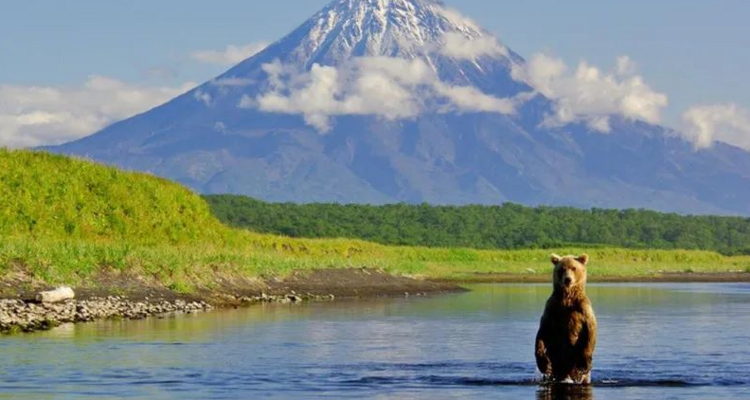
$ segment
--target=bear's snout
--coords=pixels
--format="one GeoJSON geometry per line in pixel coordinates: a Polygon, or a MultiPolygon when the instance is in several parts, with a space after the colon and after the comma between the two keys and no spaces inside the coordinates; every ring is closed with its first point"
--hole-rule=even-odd
{"type": "Polygon", "coordinates": [[[565,288],[570,288],[575,284],[576,280],[575,272],[569,269],[568,269],[561,271],[561,277],[560,281],[565,288]]]}

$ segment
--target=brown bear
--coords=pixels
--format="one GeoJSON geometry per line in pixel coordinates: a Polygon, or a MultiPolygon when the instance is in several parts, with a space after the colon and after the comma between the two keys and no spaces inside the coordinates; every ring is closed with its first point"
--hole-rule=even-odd
{"type": "Polygon", "coordinates": [[[591,303],[586,294],[585,287],[587,280],[587,266],[589,259],[588,255],[562,257],[554,254],[550,258],[554,266],[553,281],[553,293],[547,302],[537,335],[535,353],[537,366],[549,382],[560,383],[590,384],[590,376],[597,335],[597,323],[591,303]]]}

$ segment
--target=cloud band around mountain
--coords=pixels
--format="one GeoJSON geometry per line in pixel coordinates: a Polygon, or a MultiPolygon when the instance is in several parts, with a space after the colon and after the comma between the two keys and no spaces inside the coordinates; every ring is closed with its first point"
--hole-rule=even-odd
{"type": "MultiPolygon", "coordinates": [[[[510,114],[531,97],[529,93],[510,98],[498,98],[471,86],[460,86],[442,82],[424,61],[384,57],[361,57],[336,68],[316,65],[309,71],[299,71],[276,62],[264,66],[271,89],[257,97],[243,97],[239,107],[271,112],[302,115],[308,124],[323,132],[332,128],[332,117],[347,115],[374,115],[390,120],[412,118],[429,111],[444,113],[484,112],[510,114]]],[[[37,87],[0,85],[0,146],[23,147],[56,144],[80,138],[95,132],[112,122],[128,117],[160,104],[190,89],[195,84],[187,83],[178,87],[153,87],[133,85],[107,77],[93,76],[79,88],[37,87]]],[[[654,124],[661,122],[661,113],[668,103],[667,96],[652,89],[636,71],[635,63],[628,57],[619,57],[613,71],[606,72],[583,61],[573,71],[560,59],[537,53],[524,64],[512,64],[512,77],[529,85],[553,102],[553,111],[544,118],[543,125],[550,128],[563,127],[572,123],[586,123],[593,131],[610,132],[609,116],[617,115],[654,124]]],[[[680,135],[700,149],[710,147],[718,140],[750,151],[750,111],[735,104],[693,106],[683,114],[683,124],[680,135]]],[[[459,60],[472,60],[486,56],[508,56],[508,50],[494,39],[472,37],[456,32],[444,34],[442,47],[432,50],[439,54],[459,60]]],[[[245,46],[229,46],[223,51],[193,53],[194,58],[219,64],[235,63],[264,48],[265,43],[245,46]]],[[[253,80],[238,78],[211,81],[215,87],[240,87],[258,84],[253,80]]],[[[197,101],[210,105],[214,99],[205,91],[197,90],[192,94],[197,101]]]]}
{"type": "Polygon", "coordinates": [[[750,111],[732,103],[723,104],[696,106],[689,109],[683,115],[685,126],[684,134],[686,138],[692,141],[698,149],[711,147],[716,142],[724,142],[750,151],[750,111]]]}
{"type": "MultiPolygon", "coordinates": [[[[442,82],[428,65],[420,59],[409,60],[389,57],[361,57],[339,67],[314,65],[310,71],[296,71],[291,67],[275,62],[264,66],[271,90],[255,98],[244,97],[239,106],[243,108],[255,108],[268,112],[303,115],[307,123],[322,131],[331,129],[331,117],[346,115],[374,115],[390,120],[415,117],[424,112],[491,112],[503,114],[513,114],[518,106],[533,96],[525,92],[514,98],[500,98],[487,94],[472,86],[458,86],[442,82]]],[[[512,77],[528,84],[554,103],[553,112],[546,116],[543,125],[547,127],[563,127],[572,123],[584,122],[593,130],[606,133],[611,130],[609,119],[613,114],[650,123],[660,123],[662,109],[668,105],[667,96],[655,91],[645,84],[642,77],[634,74],[634,65],[628,57],[620,57],[615,72],[607,73],[582,61],[574,73],[570,73],[566,64],[561,60],[537,53],[526,64],[512,64],[512,77]]],[[[472,50],[461,54],[467,57],[485,53],[472,50]]]]}
{"type": "Polygon", "coordinates": [[[584,122],[593,130],[606,133],[610,131],[609,116],[617,115],[654,124],[660,123],[663,109],[668,105],[668,99],[666,95],[655,91],[647,85],[642,77],[634,74],[634,64],[626,57],[619,57],[616,72],[606,73],[584,61],[580,63],[574,72],[570,74],[568,66],[561,60],[544,54],[535,54],[523,65],[514,65],[512,75],[514,79],[527,83],[537,91],[554,102],[553,113],[546,116],[543,125],[549,127],[561,127],[574,123],[584,122]]]}
{"type": "Polygon", "coordinates": [[[277,62],[264,65],[264,70],[268,75],[270,90],[255,98],[243,97],[239,106],[243,108],[257,108],[265,112],[303,115],[306,123],[323,132],[331,129],[331,117],[346,115],[371,115],[393,120],[416,117],[429,108],[439,113],[458,112],[492,112],[512,115],[515,111],[515,100],[490,96],[473,87],[452,85],[441,81],[433,70],[421,59],[410,60],[387,57],[361,57],[352,60],[344,65],[337,67],[314,65],[310,71],[297,71],[293,68],[277,62]]]}

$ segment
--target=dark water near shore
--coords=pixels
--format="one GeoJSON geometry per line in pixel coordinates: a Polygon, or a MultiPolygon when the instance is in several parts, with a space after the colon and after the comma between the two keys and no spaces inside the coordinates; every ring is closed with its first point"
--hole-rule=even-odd
{"type": "Polygon", "coordinates": [[[590,286],[589,291],[599,318],[599,344],[595,361],[594,388],[569,391],[539,389],[533,358],[533,341],[539,318],[550,289],[545,285],[479,285],[470,293],[438,297],[325,303],[296,306],[272,305],[238,310],[128,322],[106,322],[62,327],[51,332],[0,338],[0,398],[77,398],[210,398],[221,399],[258,398],[345,398],[408,399],[496,398],[513,399],[707,399],[750,398],[750,284],[629,284],[590,286]]]}

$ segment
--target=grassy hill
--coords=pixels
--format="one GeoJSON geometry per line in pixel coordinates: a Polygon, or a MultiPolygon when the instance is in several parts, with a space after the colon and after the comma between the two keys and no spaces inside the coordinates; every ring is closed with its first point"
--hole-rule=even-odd
{"type": "Polygon", "coordinates": [[[354,239],[298,239],[225,227],[213,216],[203,198],[178,185],[149,175],[121,171],[94,163],[38,152],[0,150],[0,282],[20,276],[29,281],[95,287],[103,276],[127,276],[140,282],[181,291],[216,288],[217,283],[240,279],[284,276],[292,271],[305,269],[367,267],[382,268],[391,273],[447,279],[467,279],[478,273],[548,276],[549,270],[548,252],[571,253],[589,252],[592,257],[591,276],[649,276],[672,272],[717,272],[750,270],[750,257],[726,257],[713,252],[633,250],[576,247],[547,250],[516,250],[510,251],[386,246],[354,239]]]}
{"type": "Polygon", "coordinates": [[[122,240],[134,243],[192,243],[200,241],[218,241],[230,231],[215,219],[204,201],[186,188],[166,180],[138,173],[128,173],[86,161],[38,152],[0,150],[0,235],[37,238],[99,240],[122,240]]]}

